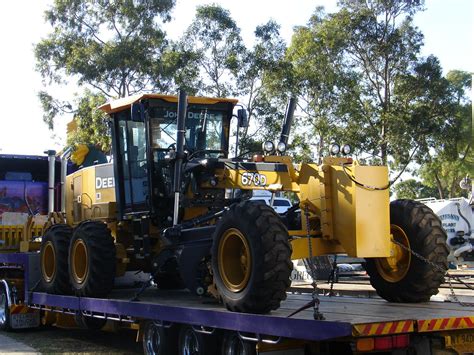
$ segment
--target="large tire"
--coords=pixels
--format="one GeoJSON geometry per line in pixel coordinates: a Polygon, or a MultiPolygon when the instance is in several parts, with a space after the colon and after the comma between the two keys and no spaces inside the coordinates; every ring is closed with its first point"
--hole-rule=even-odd
{"type": "Polygon", "coordinates": [[[78,225],[73,234],[70,245],[69,252],[69,276],[72,287],[77,296],[94,297],[104,297],[109,294],[113,286],[115,274],[116,260],[116,251],[113,238],[110,231],[105,224],[99,221],[85,221],[78,225]]]}
{"type": "Polygon", "coordinates": [[[48,229],[42,239],[40,252],[41,258],[41,281],[42,289],[48,293],[53,294],[67,294],[71,293],[71,287],[69,282],[68,267],[68,250],[73,228],[65,224],[55,224],[48,229]]]}
{"type": "Polygon", "coordinates": [[[421,203],[410,200],[397,200],[390,203],[390,212],[391,232],[394,239],[422,256],[438,267],[435,268],[400,247],[396,247],[394,258],[377,258],[367,259],[366,269],[370,277],[370,282],[380,296],[390,302],[401,302],[412,303],[429,301],[430,297],[438,293],[438,288],[444,281],[444,277],[448,267],[447,258],[449,253],[446,243],[447,237],[439,219],[430,208],[421,203]],[[395,269],[390,265],[396,265],[395,269]]]}
{"type": "Polygon", "coordinates": [[[0,283],[0,331],[8,331],[11,329],[10,314],[10,305],[9,303],[10,301],[7,296],[7,292],[3,283],[0,283]]]}
{"type": "Polygon", "coordinates": [[[288,231],[272,208],[266,205],[245,201],[238,204],[232,205],[219,222],[213,235],[212,258],[212,265],[214,280],[219,294],[223,302],[229,310],[237,312],[256,313],[267,313],[278,308],[282,300],[286,299],[286,291],[290,285],[290,275],[292,270],[291,255],[292,250],[289,241],[288,231]]]}
{"type": "Polygon", "coordinates": [[[190,354],[195,355],[210,355],[217,354],[217,339],[214,333],[210,335],[197,332],[189,325],[183,325],[180,330],[179,334],[178,345],[178,355],[186,355],[190,354]]]}

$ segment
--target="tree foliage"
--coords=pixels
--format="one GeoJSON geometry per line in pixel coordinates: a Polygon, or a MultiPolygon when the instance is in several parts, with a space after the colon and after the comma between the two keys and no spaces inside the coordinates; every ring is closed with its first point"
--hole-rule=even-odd
{"type": "MultiPolygon", "coordinates": [[[[160,27],[161,21],[170,21],[170,12],[174,4],[174,0],[124,1],[108,1],[56,0],[45,14],[45,19],[53,28],[50,34],[35,45],[36,66],[46,83],[66,84],[67,79],[73,79],[77,84],[92,88],[106,97],[123,97],[140,91],[157,89],[161,91],[168,89],[162,85],[170,81],[160,73],[169,74],[171,68],[161,71],[156,69],[177,64],[169,58],[163,61],[163,54],[167,48],[165,34],[160,27]]],[[[46,93],[41,93],[39,98],[46,109],[44,119],[52,128],[54,116],[62,111],[63,105],[57,105],[56,100],[46,93]]]]}
{"type": "Polygon", "coordinates": [[[75,105],[77,109],[74,115],[74,120],[69,124],[70,128],[68,134],[67,141],[67,145],[74,149],[79,145],[87,145],[92,144],[104,152],[110,151],[111,141],[111,136],[109,131],[108,118],[106,114],[103,111],[96,109],[105,102],[105,96],[100,93],[93,93],[87,89],[84,94],[76,100],[75,105]]]}
{"type": "Polygon", "coordinates": [[[425,198],[436,197],[438,192],[435,188],[425,185],[421,182],[414,179],[410,179],[402,181],[395,185],[393,189],[396,194],[397,199],[421,199],[425,198]]]}
{"type": "Polygon", "coordinates": [[[183,50],[189,53],[194,53],[193,57],[200,74],[198,82],[196,82],[195,91],[200,94],[204,94],[217,97],[225,97],[237,94],[236,85],[236,81],[241,63],[241,54],[244,48],[240,34],[240,29],[232,18],[229,11],[218,5],[205,5],[203,6],[198,6],[195,18],[185,33],[183,37],[180,45],[183,50]]]}
{"type": "Polygon", "coordinates": [[[472,144],[472,103],[467,96],[467,92],[471,86],[471,75],[466,72],[456,70],[448,72],[446,79],[451,95],[449,104],[452,108],[452,113],[439,134],[436,138],[429,153],[425,155],[424,163],[421,168],[421,176],[425,184],[437,188],[440,198],[450,198],[459,196],[463,194],[459,186],[459,182],[467,175],[472,178],[474,167],[474,156],[472,144]]]}

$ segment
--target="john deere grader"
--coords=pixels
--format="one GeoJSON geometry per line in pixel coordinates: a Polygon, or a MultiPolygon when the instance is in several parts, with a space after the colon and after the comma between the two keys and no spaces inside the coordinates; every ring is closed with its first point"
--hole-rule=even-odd
{"type": "Polygon", "coordinates": [[[110,115],[114,161],[81,168],[66,178],[63,187],[63,219],[57,218],[43,236],[40,253],[43,290],[49,293],[105,298],[113,286],[115,277],[133,270],[148,272],[159,288],[186,288],[199,295],[211,295],[221,300],[229,310],[240,312],[265,313],[278,308],[286,296],[293,259],[307,259],[313,256],[341,253],[365,259],[372,284],[382,297],[393,302],[419,302],[429,300],[443,280],[447,254],[446,237],[439,220],[430,209],[415,201],[400,200],[389,203],[388,168],[383,166],[363,166],[349,157],[326,157],[321,165],[309,163],[294,164],[285,152],[296,101],[290,99],[279,143],[265,142],[262,154],[254,155],[252,159],[229,158],[229,134],[233,116],[240,126],[247,124],[246,112],[242,109],[234,116],[237,100],[189,97],[181,90],[178,96],[151,94],[133,96],[105,104],[100,109],[110,115]],[[252,190],[286,191],[295,193],[300,201],[282,217],[269,206],[249,200],[252,190]],[[410,251],[432,262],[427,263],[410,251]]]}

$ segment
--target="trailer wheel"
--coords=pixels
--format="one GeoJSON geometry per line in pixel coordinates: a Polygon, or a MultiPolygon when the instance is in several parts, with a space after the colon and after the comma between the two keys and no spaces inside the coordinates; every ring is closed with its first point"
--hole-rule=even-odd
{"type": "Polygon", "coordinates": [[[56,294],[66,294],[71,292],[68,271],[68,248],[72,233],[72,228],[65,224],[55,224],[48,229],[42,239],[40,252],[41,268],[41,279],[42,287],[47,293],[56,294]]]}
{"type": "Polygon", "coordinates": [[[11,325],[10,324],[10,315],[9,306],[10,308],[9,300],[7,296],[7,292],[3,283],[0,283],[0,330],[2,331],[6,331],[10,330],[11,325]]]}
{"type": "Polygon", "coordinates": [[[183,325],[181,328],[179,333],[178,348],[179,355],[186,355],[190,354],[195,355],[201,355],[216,354],[217,350],[217,340],[215,336],[201,333],[197,332],[189,325],[183,325]]]}
{"type": "Polygon", "coordinates": [[[219,222],[213,235],[212,258],[212,267],[215,284],[224,304],[230,311],[253,313],[266,313],[279,307],[282,300],[286,299],[286,291],[290,284],[290,275],[292,270],[291,255],[292,251],[287,230],[274,210],[266,205],[244,201],[231,207],[219,222]]]}
{"type": "Polygon", "coordinates": [[[147,321],[144,326],[143,331],[143,350],[145,354],[150,355],[173,355],[177,354],[177,347],[178,335],[177,330],[175,326],[173,326],[166,328],[159,324],[153,321],[147,321]]]}
{"type": "Polygon", "coordinates": [[[256,355],[256,345],[257,344],[242,340],[239,336],[237,332],[227,331],[224,335],[221,352],[222,355],[256,355]]]}
{"type": "Polygon", "coordinates": [[[387,258],[375,258],[367,259],[366,268],[372,285],[381,297],[391,302],[424,302],[429,300],[431,296],[437,293],[439,287],[444,280],[445,273],[448,267],[447,258],[449,252],[446,243],[446,233],[442,227],[441,222],[431,209],[423,204],[412,200],[395,200],[390,205],[391,234],[394,240],[406,247],[404,248],[395,244],[392,250],[394,256],[387,258]],[[438,266],[441,270],[435,268],[408,252],[405,248],[410,249],[438,266]]]}
{"type": "Polygon", "coordinates": [[[116,259],[115,261],[116,251],[113,238],[110,231],[105,224],[99,221],[85,221],[78,225],[74,231],[69,250],[69,278],[74,291],[78,296],[95,297],[104,297],[112,290],[115,275],[116,259]]]}

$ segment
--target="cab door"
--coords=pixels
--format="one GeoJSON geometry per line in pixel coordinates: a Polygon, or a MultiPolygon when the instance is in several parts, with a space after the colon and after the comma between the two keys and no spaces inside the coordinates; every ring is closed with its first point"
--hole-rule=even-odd
{"type": "Polygon", "coordinates": [[[133,215],[149,213],[150,209],[149,202],[149,166],[147,154],[147,138],[145,126],[145,122],[130,120],[130,110],[126,110],[115,114],[112,127],[113,133],[114,165],[117,189],[116,190],[118,209],[119,215],[123,218],[131,217],[133,215]]]}

